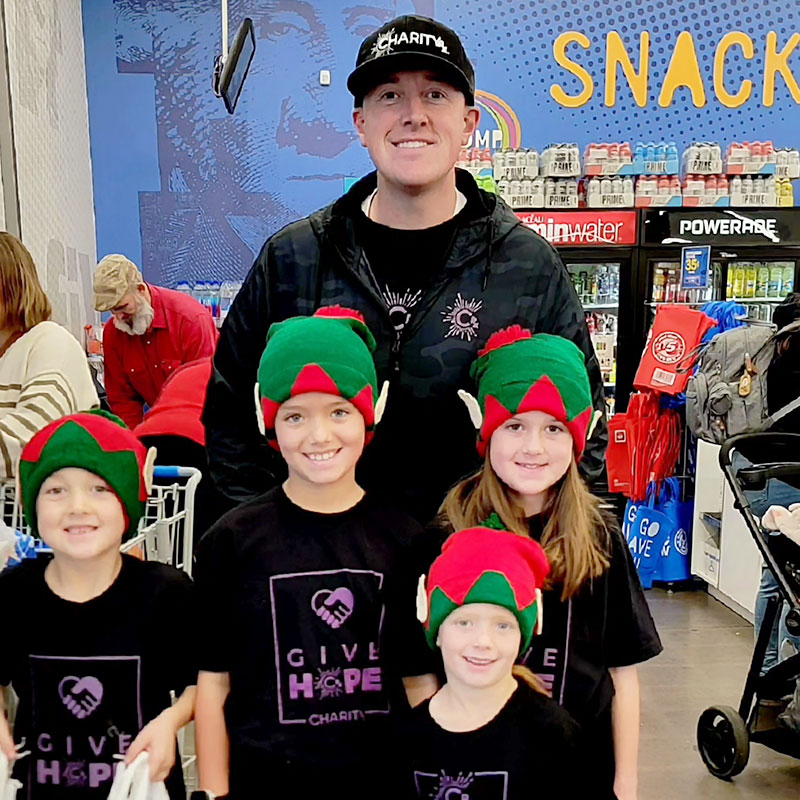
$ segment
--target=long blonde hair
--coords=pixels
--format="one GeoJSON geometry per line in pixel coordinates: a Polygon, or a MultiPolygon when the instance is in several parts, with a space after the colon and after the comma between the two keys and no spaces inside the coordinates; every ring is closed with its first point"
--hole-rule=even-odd
{"type": "Polygon", "coordinates": [[[52,311],[51,304],[39,281],[35,265],[29,251],[14,235],[3,231],[0,235],[0,329],[26,332],[37,324],[50,318],[52,311]]]}
{"type": "MultiPolygon", "coordinates": [[[[588,581],[603,574],[609,567],[610,534],[607,523],[600,510],[598,500],[586,487],[573,458],[564,477],[549,490],[542,513],[545,522],[541,542],[551,564],[548,586],[562,584],[562,600],[571,597],[588,581]]],[[[494,511],[509,530],[519,535],[530,536],[528,522],[522,506],[507,485],[503,483],[492,467],[488,449],[483,466],[480,471],[456,484],[448,493],[440,510],[440,522],[456,531],[482,524],[494,511]]]]}

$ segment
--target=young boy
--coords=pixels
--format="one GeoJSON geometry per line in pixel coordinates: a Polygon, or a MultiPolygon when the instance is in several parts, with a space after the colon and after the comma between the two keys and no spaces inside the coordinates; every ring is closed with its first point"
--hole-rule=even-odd
{"type": "Polygon", "coordinates": [[[117,417],[94,411],[63,417],[39,431],[22,451],[19,472],[20,488],[26,521],[54,553],[24,562],[0,575],[0,608],[18,620],[7,626],[0,649],[0,686],[12,685],[20,699],[13,736],[4,715],[0,712],[0,748],[11,761],[16,758],[15,740],[31,753],[16,763],[15,776],[25,783],[28,800],[99,800],[108,796],[119,754],[129,761],[143,750],[149,751],[152,780],[165,780],[172,800],[186,797],[180,763],[176,763],[176,732],[192,718],[197,668],[191,654],[192,632],[176,636],[176,624],[192,620],[192,586],[188,576],[171,567],[120,554],[121,541],[135,533],[149,492],[153,458],[117,417]],[[181,697],[174,706],[169,703],[173,689],[181,697]]]}
{"type": "Polygon", "coordinates": [[[575,781],[577,723],[546,694],[530,671],[514,664],[541,626],[542,587],[550,569],[545,553],[536,541],[510,532],[478,527],[455,532],[445,543],[441,554],[431,566],[426,586],[419,585],[418,614],[425,627],[429,645],[440,650],[447,682],[434,696],[414,709],[400,728],[398,742],[406,763],[406,781],[411,797],[461,797],[488,798],[577,797],[575,781]]]}
{"type": "Polygon", "coordinates": [[[387,589],[406,544],[419,529],[415,521],[366,495],[355,479],[356,464],[380,417],[385,396],[378,400],[373,338],[359,313],[334,307],[272,325],[258,371],[257,403],[268,442],[279,450],[288,468],[288,479],[278,487],[226,514],[199,543],[195,573],[205,628],[198,685],[197,740],[201,797],[249,798],[279,789],[298,798],[327,797],[370,798],[384,795],[391,778],[383,765],[387,717],[398,681],[386,669],[392,662],[381,648],[387,589]]]}

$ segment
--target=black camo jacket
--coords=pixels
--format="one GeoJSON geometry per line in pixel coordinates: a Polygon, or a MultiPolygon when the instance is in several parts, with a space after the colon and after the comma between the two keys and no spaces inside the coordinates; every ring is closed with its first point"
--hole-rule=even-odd
{"type": "MultiPolygon", "coordinates": [[[[221,330],[204,412],[210,472],[220,491],[234,501],[245,500],[270,488],[283,477],[283,462],[258,433],[253,392],[257,368],[270,324],[294,316],[311,314],[320,306],[338,304],[361,311],[375,337],[378,382],[391,381],[386,412],[359,465],[359,480],[366,490],[390,495],[425,523],[433,514],[450,486],[478,466],[474,432],[465,407],[455,393],[460,387],[475,393],[468,373],[471,364],[491,333],[513,324],[566,337],[576,343],[586,355],[596,409],[604,409],[602,379],[579,301],[560,258],[551,244],[523,225],[499,197],[479,190],[469,174],[457,170],[457,188],[486,211],[460,226],[445,264],[432,279],[398,340],[387,308],[355,232],[354,219],[363,200],[376,187],[376,173],[366,176],[333,204],[280,230],[265,243],[233,304],[221,330]]],[[[581,463],[584,474],[591,479],[601,473],[607,437],[604,423],[595,432],[581,463]]]]}

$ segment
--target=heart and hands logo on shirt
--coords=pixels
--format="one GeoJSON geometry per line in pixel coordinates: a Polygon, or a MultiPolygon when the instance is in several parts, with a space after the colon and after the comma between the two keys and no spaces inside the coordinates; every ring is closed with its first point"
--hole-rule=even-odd
{"type": "Polygon", "coordinates": [[[58,685],[58,692],[64,706],[79,719],[84,719],[93,713],[99,706],[103,696],[103,687],[99,679],[89,676],[79,678],[75,676],[65,676],[58,685]]]}
{"type": "Polygon", "coordinates": [[[333,629],[337,629],[352,615],[354,608],[354,597],[351,591],[345,587],[340,587],[332,591],[325,589],[317,591],[312,598],[311,605],[316,614],[333,629]]]}

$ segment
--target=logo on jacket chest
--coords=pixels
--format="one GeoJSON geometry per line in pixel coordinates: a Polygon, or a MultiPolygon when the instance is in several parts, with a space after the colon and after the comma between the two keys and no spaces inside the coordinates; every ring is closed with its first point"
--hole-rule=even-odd
{"type": "Polygon", "coordinates": [[[441,312],[444,324],[449,326],[444,338],[457,337],[468,342],[477,337],[480,326],[478,312],[482,307],[483,301],[475,299],[466,300],[459,292],[452,304],[447,306],[445,311],[441,312]]]}

